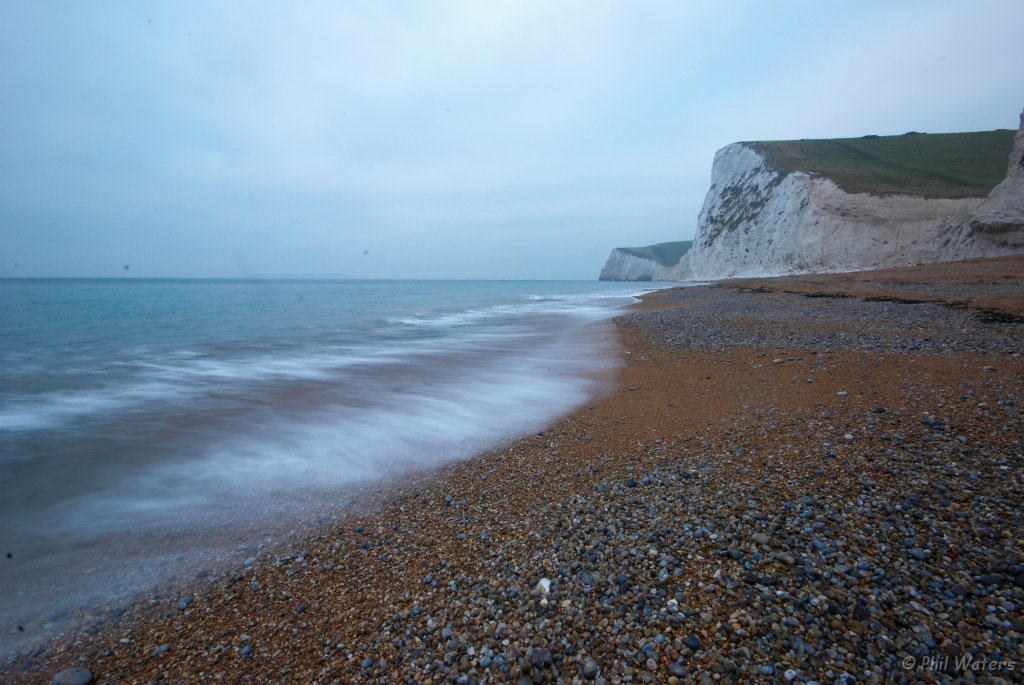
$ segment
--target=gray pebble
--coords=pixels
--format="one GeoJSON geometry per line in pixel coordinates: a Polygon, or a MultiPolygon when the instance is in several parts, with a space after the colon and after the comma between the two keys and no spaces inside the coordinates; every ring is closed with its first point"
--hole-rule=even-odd
{"type": "Polygon", "coordinates": [[[75,667],[63,670],[55,674],[52,678],[51,685],[89,685],[92,681],[93,677],[91,672],[85,668],[75,667]]]}
{"type": "Polygon", "coordinates": [[[582,667],[582,676],[588,680],[594,680],[598,675],[599,671],[599,667],[596,661],[590,657],[586,657],[583,662],[582,667]]]}

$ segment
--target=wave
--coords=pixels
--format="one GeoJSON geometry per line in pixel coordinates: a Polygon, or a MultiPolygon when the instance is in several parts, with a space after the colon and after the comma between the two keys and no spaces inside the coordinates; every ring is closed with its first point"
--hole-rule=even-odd
{"type": "Polygon", "coordinates": [[[349,345],[304,349],[279,349],[236,357],[215,355],[194,350],[175,351],[165,358],[147,357],[138,353],[133,359],[109,360],[80,359],[77,366],[47,371],[48,375],[62,379],[96,371],[97,364],[118,379],[91,388],[14,394],[0,400],[0,434],[69,428],[72,423],[115,412],[132,412],[199,398],[209,393],[251,392],[255,384],[275,382],[340,382],[350,370],[477,348],[491,343],[537,335],[539,324],[532,317],[567,316],[579,322],[607,319],[621,307],[632,302],[643,290],[610,293],[604,292],[522,296],[518,301],[452,311],[427,311],[385,319],[387,325],[377,332],[378,340],[349,345]],[[407,335],[395,334],[394,326],[412,329],[407,335]],[[423,337],[422,330],[430,331],[434,337],[423,337]]]}
{"type": "Polygon", "coordinates": [[[100,414],[145,403],[182,399],[181,389],[167,383],[153,382],[142,382],[122,387],[110,387],[99,390],[51,392],[12,401],[0,408],[0,431],[29,431],[54,428],[78,417],[100,414]]]}
{"type": "Polygon", "coordinates": [[[271,500],[282,506],[309,493],[384,478],[470,456],[507,438],[538,429],[550,419],[582,403],[593,390],[589,377],[604,362],[592,360],[583,368],[567,369],[564,362],[527,357],[464,374],[444,383],[402,383],[404,389],[362,406],[336,404],[311,412],[282,413],[245,434],[224,437],[190,458],[163,462],[129,476],[107,488],[62,503],[45,529],[52,535],[65,534],[81,540],[84,520],[89,522],[89,533],[97,536],[120,528],[127,519],[135,526],[180,528],[189,525],[189,512],[199,512],[207,522],[217,508],[229,519],[233,508],[245,508],[247,502],[259,502],[262,511],[271,500]]]}
{"type": "Polygon", "coordinates": [[[517,302],[456,311],[425,311],[403,316],[386,318],[385,323],[441,329],[472,325],[489,320],[544,315],[566,315],[589,319],[608,318],[619,308],[637,301],[636,297],[644,291],[635,293],[586,293],[555,295],[525,295],[517,302]]]}
{"type": "MultiPolygon", "coordinates": [[[[189,557],[198,563],[197,540],[210,531],[206,553],[221,555],[226,547],[338,508],[348,485],[373,482],[473,455],[506,439],[530,432],[586,401],[611,361],[607,335],[586,336],[593,323],[609,318],[642,291],[624,288],[580,293],[529,291],[530,284],[423,285],[376,285],[294,285],[315,302],[265,312],[263,298],[247,306],[225,306],[221,298],[250,291],[221,285],[183,299],[180,284],[146,288],[145,303],[166,292],[170,320],[183,322],[168,335],[159,316],[159,327],[138,331],[113,314],[82,317],[91,328],[105,321],[109,338],[88,349],[69,344],[70,332],[48,347],[22,344],[2,352],[16,360],[18,368],[0,370],[0,467],[0,510],[6,543],[19,561],[0,595],[0,620],[85,604],[87,597],[115,586],[126,592],[141,589],[189,557]],[[56,599],[51,591],[73,576],[77,587],[56,599]],[[171,549],[184,556],[162,561],[171,549]],[[253,329],[243,327],[250,321],[266,322],[253,329]],[[203,317],[195,312],[213,300],[203,317]]],[[[563,292],[577,285],[543,285],[563,292]]]]}
{"type": "Polygon", "coordinates": [[[62,428],[75,421],[99,417],[115,412],[148,410],[200,398],[214,391],[219,395],[253,393],[255,385],[276,382],[339,382],[352,370],[398,363],[444,351],[451,352],[490,340],[518,335],[514,330],[491,334],[484,333],[468,338],[438,342],[410,340],[373,350],[352,348],[297,351],[282,351],[236,359],[205,358],[200,355],[179,355],[181,359],[164,361],[146,360],[116,363],[124,379],[93,388],[80,390],[57,390],[10,397],[0,407],[0,432],[22,432],[62,428]]]}

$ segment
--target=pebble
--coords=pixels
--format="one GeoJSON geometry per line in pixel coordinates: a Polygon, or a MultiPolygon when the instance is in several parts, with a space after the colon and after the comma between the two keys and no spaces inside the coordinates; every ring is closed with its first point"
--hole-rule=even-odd
{"type": "Polygon", "coordinates": [[[79,667],[73,667],[61,671],[53,675],[50,685],[89,685],[93,679],[93,675],[89,670],[79,667]]]}
{"type": "MultiPolygon", "coordinates": [[[[334,565],[316,586],[265,562],[245,573],[246,582],[201,590],[202,607],[174,615],[175,632],[131,633],[135,642],[117,648],[107,668],[123,667],[133,649],[174,638],[174,649],[146,667],[163,680],[186,681],[189,673],[226,673],[234,681],[258,665],[262,679],[295,682],[912,682],[898,659],[968,645],[1024,664],[1024,554],[1018,524],[1024,435],[1019,362],[1003,356],[1023,350],[1021,326],[980,324],[969,310],[778,294],[731,295],[728,288],[688,289],[678,296],[693,299],[684,314],[673,309],[627,314],[618,321],[653,350],[676,356],[699,352],[725,374],[791,351],[812,354],[818,381],[757,389],[741,400],[749,408],[705,424],[657,396],[650,385],[630,400],[659,402],[656,409],[674,415],[661,428],[655,418],[612,447],[556,426],[526,439],[543,455],[516,481],[491,460],[470,460],[445,472],[444,483],[404,501],[410,517],[353,530],[354,521],[330,533],[338,548],[312,543],[302,557],[310,576],[326,562],[334,565]],[[999,374],[945,380],[936,356],[954,351],[998,360],[999,374]],[[218,645],[235,645],[238,630],[260,631],[260,659],[214,666],[218,645]],[[884,363],[888,388],[859,384],[884,363]],[[230,633],[196,632],[218,611],[221,626],[230,633]],[[831,388],[844,386],[861,401],[834,402],[831,388]],[[931,375],[925,380],[902,372],[911,358],[931,375]],[[735,359],[723,353],[733,348],[760,348],[735,359]],[[295,608],[300,597],[315,607],[303,615],[295,608]]],[[[501,459],[518,460],[527,452],[519,442],[502,449],[501,459]]],[[[147,681],[126,673],[109,672],[111,682],[147,681]]],[[[241,657],[255,656],[246,635],[241,657]]]]}
{"type": "Polygon", "coordinates": [[[539,647],[528,650],[528,658],[535,669],[542,669],[550,665],[553,661],[551,652],[548,649],[539,647]]]}

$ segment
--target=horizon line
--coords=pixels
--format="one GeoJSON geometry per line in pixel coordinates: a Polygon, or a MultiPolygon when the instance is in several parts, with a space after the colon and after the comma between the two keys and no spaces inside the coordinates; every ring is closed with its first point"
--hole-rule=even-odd
{"type": "Polygon", "coordinates": [[[601,282],[599,278],[492,278],[471,278],[433,277],[405,278],[383,277],[377,278],[333,276],[0,276],[0,281],[54,280],[101,281],[274,281],[443,281],[491,282],[514,281],[589,282],[601,282]]]}

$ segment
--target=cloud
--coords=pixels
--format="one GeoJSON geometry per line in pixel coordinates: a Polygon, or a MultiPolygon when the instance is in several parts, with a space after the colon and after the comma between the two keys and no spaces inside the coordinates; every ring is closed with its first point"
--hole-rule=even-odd
{"type": "Polygon", "coordinates": [[[362,276],[401,277],[411,262],[389,261],[391,271],[376,271],[391,240],[437,266],[434,276],[590,277],[611,246],[691,237],[716,149],[734,140],[1013,126],[1021,95],[1012,86],[1024,63],[1010,47],[1024,11],[1012,2],[805,3],[699,2],[443,2],[425,4],[385,2],[106,4],[101,7],[9,4],[0,9],[1,94],[9,105],[0,115],[0,224],[38,274],[71,275],[44,236],[78,231],[76,264],[102,263],[105,244],[131,234],[135,249],[161,244],[159,270],[133,259],[133,275],[219,275],[230,275],[241,251],[254,271],[351,271],[362,276]],[[487,261],[488,249],[519,257],[498,273],[472,268],[487,261]],[[528,256],[540,247],[563,258],[542,268],[528,256]],[[466,253],[445,261],[467,235],[475,237],[466,253]],[[582,249],[579,226],[591,230],[582,249]],[[374,261],[361,258],[372,242],[374,261]]]}
{"type": "Polygon", "coordinates": [[[1017,28],[1024,20],[1024,5],[990,0],[966,4],[958,2],[895,3],[878,13],[864,12],[859,21],[845,24],[843,29],[807,38],[790,52],[792,59],[788,71],[745,91],[731,93],[731,101],[715,111],[715,124],[731,140],[857,136],[864,134],[898,134],[911,130],[942,132],[1016,127],[1016,114],[1024,103],[1024,93],[1016,85],[1024,63],[1024,54],[1006,49],[1016,41],[1017,28]]]}
{"type": "MultiPolygon", "coordinates": [[[[246,31],[240,45],[199,48],[203,57],[188,74],[219,83],[225,78],[218,65],[230,62],[239,76],[228,89],[209,84],[190,89],[183,86],[182,110],[222,132],[228,141],[243,135],[244,146],[223,146],[218,138],[184,151],[179,162],[188,171],[223,176],[237,171],[247,183],[254,174],[269,174],[274,182],[354,184],[376,172],[407,178],[407,167],[435,165],[455,171],[458,185],[480,174],[458,172],[466,167],[494,166],[541,167],[540,158],[572,154],[572,148],[585,146],[602,111],[628,95],[630,74],[643,71],[658,41],[640,39],[654,27],[646,22],[625,29],[611,10],[592,3],[497,3],[440,3],[430,12],[407,17],[382,5],[309,4],[299,13],[280,11],[259,18],[277,29],[267,36],[265,30],[246,31]],[[224,53],[243,55],[244,63],[231,62],[224,53]]],[[[661,30],[661,43],[680,39],[661,30]]]]}

